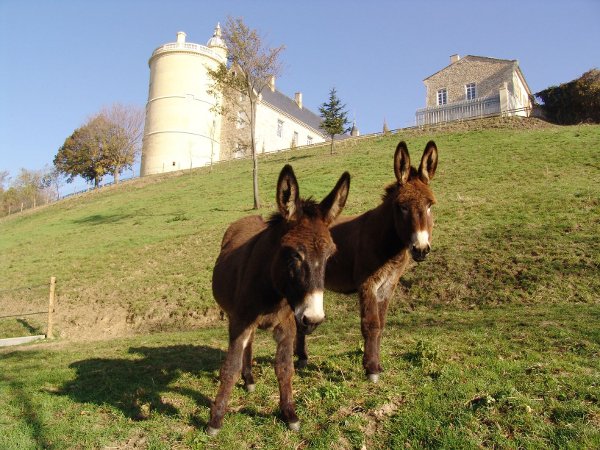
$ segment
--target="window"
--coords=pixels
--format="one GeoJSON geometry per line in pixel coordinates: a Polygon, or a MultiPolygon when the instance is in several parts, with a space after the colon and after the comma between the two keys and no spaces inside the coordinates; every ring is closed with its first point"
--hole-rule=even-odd
{"type": "Polygon", "coordinates": [[[235,146],[233,153],[233,157],[237,159],[238,158],[243,158],[246,154],[247,146],[243,143],[238,141],[235,146]]]}
{"type": "Polygon", "coordinates": [[[466,85],[465,84],[466,94],[466,99],[468,100],[472,100],[476,98],[476,87],[475,83],[470,83],[466,85]]]}
{"type": "Polygon", "coordinates": [[[307,136],[307,145],[312,145],[313,141],[313,140],[312,136],[307,136]]]}
{"type": "Polygon", "coordinates": [[[245,124],[244,115],[243,111],[238,111],[237,116],[236,123],[236,127],[237,129],[241,129],[244,128],[245,124]]]}
{"type": "Polygon", "coordinates": [[[447,89],[445,88],[441,89],[440,88],[437,92],[437,104],[438,106],[447,104],[447,89]]]}
{"type": "Polygon", "coordinates": [[[278,137],[282,137],[283,131],[283,126],[284,122],[282,120],[278,119],[277,124],[277,135],[278,137]]]}
{"type": "Polygon", "coordinates": [[[296,131],[294,131],[293,136],[293,144],[295,147],[298,143],[298,132],[296,131]]]}

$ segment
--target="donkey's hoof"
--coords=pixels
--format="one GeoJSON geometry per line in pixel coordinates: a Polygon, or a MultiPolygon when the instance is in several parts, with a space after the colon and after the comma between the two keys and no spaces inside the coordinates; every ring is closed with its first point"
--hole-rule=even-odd
{"type": "Polygon", "coordinates": [[[299,359],[296,364],[298,369],[304,369],[306,368],[308,364],[308,360],[306,359],[299,359]]]}
{"type": "Polygon", "coordinates": [[[298,432],[300,429],[300,421],[298,421],[294,422],[288,423],[288,428],[292,431],[298,432]]]}
{"type": "Polygon", "coordinates": [[[375,373],[376,374],[367,374],[368,381],[372,382],[373,383],[378,383],[379,379],[379,374],[375,373]]]}
{"type": "Polygon", "coordinates": [[[255,391],[256,385],[254,384],[249,384],[245,385],[245,390],[249,393],[251,393],[255,391]]]}
{"type": "Polygon", "coordinates": [[[219,433],[220,429],[218,428],[214,428],[210,426],[208,426],[206,430],[206,432],[209,436],[213,437],[215,436],[219,433]]]}

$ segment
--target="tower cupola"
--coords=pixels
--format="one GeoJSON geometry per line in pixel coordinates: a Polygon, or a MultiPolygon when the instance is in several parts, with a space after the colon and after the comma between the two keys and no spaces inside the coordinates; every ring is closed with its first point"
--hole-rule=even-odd
{"type": "Polygon", "coordinates": [[[222,33],[220,23],[218,23],[214,31],[213,36],[209,39],[206,46],[224,58],[226,58],[227,54],[227,47],[222,37],[222,33]]]}

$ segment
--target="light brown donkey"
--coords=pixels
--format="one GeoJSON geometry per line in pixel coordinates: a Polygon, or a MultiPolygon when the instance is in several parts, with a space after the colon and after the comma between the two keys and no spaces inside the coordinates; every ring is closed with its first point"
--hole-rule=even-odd
{"type": "MultiPolygon", "coordinates": [[[[431,207],[436,200],[428,184],[435,174],[438,158],[437,146],[432,140],[426,145],[418,170],[411,167],[409,154],[405,142],[398,143],[394,158],[394,172],[397,180],[386,188],[382,203],[377,207],[359,216],[340,218],[330,230],[338,251],[328,262],[326,272],[326,289],[348,294],[358,292],[360,305],[361,329],[365,343],[364,347],[363,366],[370,381],[377,382],[382,368],[380,364],[380,344],[389,302],[400,278],[406,269],[410,259],[420,262],[425,259],[430,250],[433,222],[431,207]]],[[[299,328],[296,346],[299,367],[306,366],[308,359],[304,334],[299,328]]]]}
{"type": "Polygon", "coordinates": [[[290,165],[285,165],[278,178],[276,198],[279,212],[266,222],[259,216],[249,216],[232,223],[224,234],[220,253],[213,272],[213,295],[229,319],[229,347],[220,371],[220,385],[213,405],[207,431],[212,436],[221,428],[231,391],[244,366],[243,377],[247,391],[254,390],[254,380],[251,373],[252,341],[256,328],[271,329],[277,344],[274,366],[279,385],[281,415],[291,429],[300,429],[292,396],[293,355],[296,326],[304,333],[309,333],[324,320],[323,297],[326,261],[336,250],[328,228],[344,207],[349,191],[350,177],[347,171],[343,174],[332,191],[318,204],[311,200],[300,200],[298,182],[290,165]]]}

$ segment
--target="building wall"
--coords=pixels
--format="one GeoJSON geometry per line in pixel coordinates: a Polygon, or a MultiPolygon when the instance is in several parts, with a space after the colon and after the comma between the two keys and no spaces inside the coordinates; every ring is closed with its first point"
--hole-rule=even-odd
{"type": "Polygon", "coordinates": [[[150,81],[143,142],[141,175],[187,169],[204,165],[219,159],[221,118],[211,110],[216,102],[215,98],[206,92],[210,83],[206,67],[216,68],[219,60],[209,55],[210,50],[198,45],[181,42],[163,46],[164,51],[156,50],[150,61],[150,81]]]}
{"type": "Polygon", "coordinates": [[[426,97],[426,107],[437,107],[437,90],[447,88],[448,103],[466,100],[466,94],[465,85],[472,82],[476,83],[476,92],[477,98],[483,98],[498,94],[499,88],[506,82],[510,83],[509,90],[512,90],[512,82],[513,62],[500,60],[470,60],[465,58],[458,61],[424,81],[427,90],[426,97]]]}
{"type": "Polygon", "coordinates": [[[261,152],[271,152],[284,149],[288,149],[292,147],[292,142],[296,132],[298,136],[294,146],[303,146],[308,144],[308,136],[312,137],[312,144],[324,142],[325,140],[322,135],[291,116],[284,113],[276,109],[267,103],[261,102],[257,110],[257,149],[261,152]],[[280,119],[283,123],[280,137],[278,135],[278,123],[280,119]]]}
{"type": "MultiPolygon", "coordinates": [[[[326,139],[319,133],[293,117],[281,111],[269,104],[261,101],[257,106],[256,121],[256,146],[258,154],[290,149],[294,138],[294,133],[299,134],[295,146],[303,146],[308,144],[308,136],[312,137],[312,144],[322,143],[326,139]],[[278,120],[283,122],[281,136],[278,136],[278,120]]],[[[222,159],[241,157],[250,155],[250,131],[249,124],[238,124],[236,119],[237,111],[243,109],[240,107],[230,109],[228,116],[222,120],[221,147],[221,155],[222,159]]],[[[247,103],[244,109],[249,110],[247,103]]]]}

